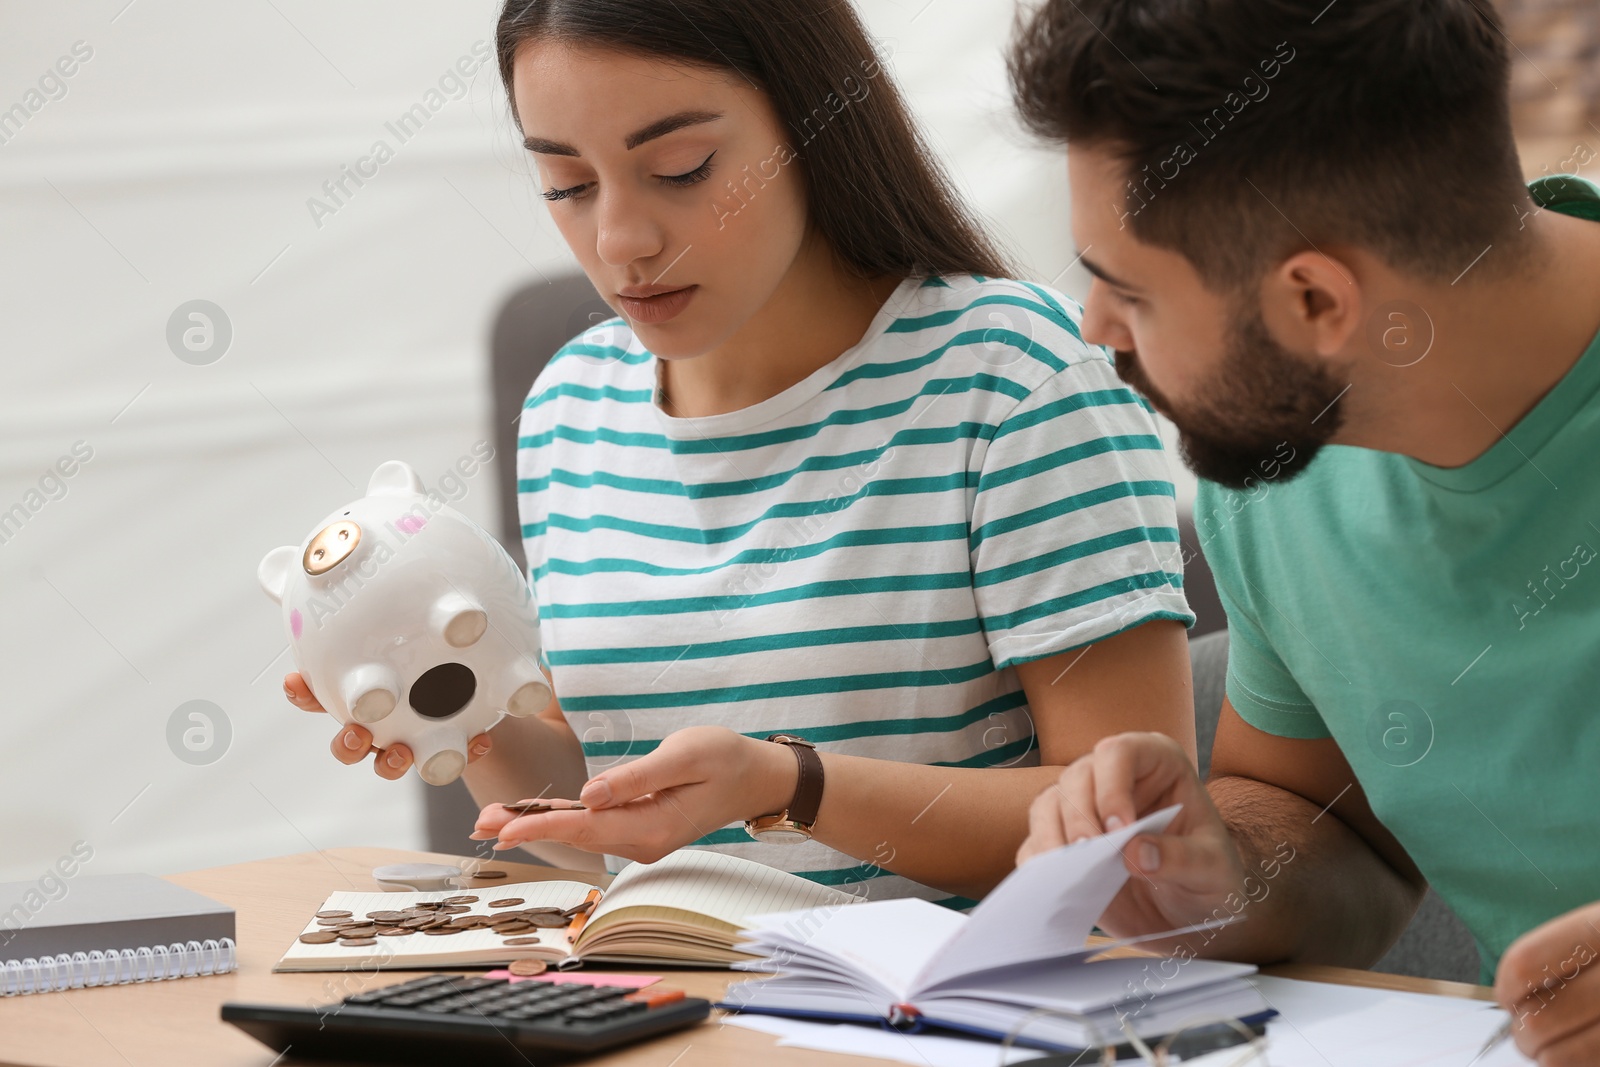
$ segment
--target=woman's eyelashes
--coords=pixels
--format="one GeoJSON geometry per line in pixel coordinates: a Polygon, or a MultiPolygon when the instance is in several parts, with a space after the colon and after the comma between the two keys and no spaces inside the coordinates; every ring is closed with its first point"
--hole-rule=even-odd
{"type": "MultiPolygon", "coordinates": [[[[702,182],[708,178],[712,169],[711,164],[716,152],[714,151],[697,167],[690,171],[675,175],[659,175],[655,178],[663,184],[675,188],[685,188],[702,182]]],[[[563,200],[580,195],[588,189],[592,183],[583,183],[571,187],[546,189],[542,193],[543,198],[551,202],[563,200]]]]}
{"type": "Polygon", "coordinates": [[[587,187],[587,183],[565,188],[553,188],[543,191],[541,195],[548,201],[553,202],[566,199],[580,193],[587,187]]]}
{"type": "Polygon", "coordinates": [[[711,162],[717,152],[713,151],[699,166],[692,170],[683,174],[668,176],[659,176],[659,180],[668,185],[676,187],[687,187],[703,181],[709,176],[711,169],[711,162]]]}

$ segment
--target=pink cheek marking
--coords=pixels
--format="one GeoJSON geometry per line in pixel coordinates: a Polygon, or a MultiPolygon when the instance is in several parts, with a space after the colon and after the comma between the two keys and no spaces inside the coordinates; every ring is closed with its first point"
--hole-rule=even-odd
{"type": "Polygon", "coordinates": [[[426,518],[412,514],[407,514],[396,521],[396,528],[409,535],[413,535],[425,525],[426,518]]]}
{"type": "Polygon", "coordinates": [[[290,626],[292,635],[294,639],[298,640],[301,635],[303,626],[303,621],[301,613],[296,609],[292,609],[290,616],[290,626]]]}

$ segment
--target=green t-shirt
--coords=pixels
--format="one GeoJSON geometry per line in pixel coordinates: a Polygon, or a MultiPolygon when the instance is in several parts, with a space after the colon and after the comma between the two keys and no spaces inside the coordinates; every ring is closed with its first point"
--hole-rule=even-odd
{"type": "MultiPolygon", "coordinates": [[[[1477,938],[1486,982],[1512,940],[1552,917],[1600,899],[1600,471],[1600,341],[1599,336],[1560,382],[1488,451],[1461,468],[1444,469],[1388,452],[1330,445],[1297,479],[1232,491],[1203,482],[1196,505],[1197,532],[1216,578],[1232,632],[1227,696],[1246,722],[1275,736],[1336,739],[1377,815],[1477,938]]],[[[1600,186],[1562,175],[1533,183],[1534,199],[1547,208],[1600,222],[1600,186]]]]}

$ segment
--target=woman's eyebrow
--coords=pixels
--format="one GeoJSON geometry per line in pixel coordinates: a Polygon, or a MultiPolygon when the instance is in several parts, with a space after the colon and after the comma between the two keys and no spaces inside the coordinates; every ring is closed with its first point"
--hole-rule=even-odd
{"type": "MultiPolygon", "coordinates": [[[[690,110],[666,116],[624,137],[625,148],[631,150],[645,143],[684,128],[714,121],[724,117],[720,112],[690,110]]],[[[581,154],[573,146],[534,136],[527,136],[524,141],[524,148],[535,153],[575,157],[581,154]]]]}

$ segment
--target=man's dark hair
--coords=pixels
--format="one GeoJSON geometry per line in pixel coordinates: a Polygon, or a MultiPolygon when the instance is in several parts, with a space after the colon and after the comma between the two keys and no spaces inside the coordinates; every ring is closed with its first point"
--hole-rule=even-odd
{"type": "Polygon", "coordinates": [[[1510,123],[1508,42],[1488,0],[1048,0],[1020,22],[1009,64],[1017,105],[1028,127],[1047,139],[1109,150],[1126,165],[1126,223],[1140,240],[1184,254],[1211,289],[1227,293],[1255,284],[1270,266],[1297,251],[1343,243],[1372,250],[1398,269],[1432,280],[1456,278],[1493,243],[1498,266],[1510,263],[1527,198],[1510,123]]]}

